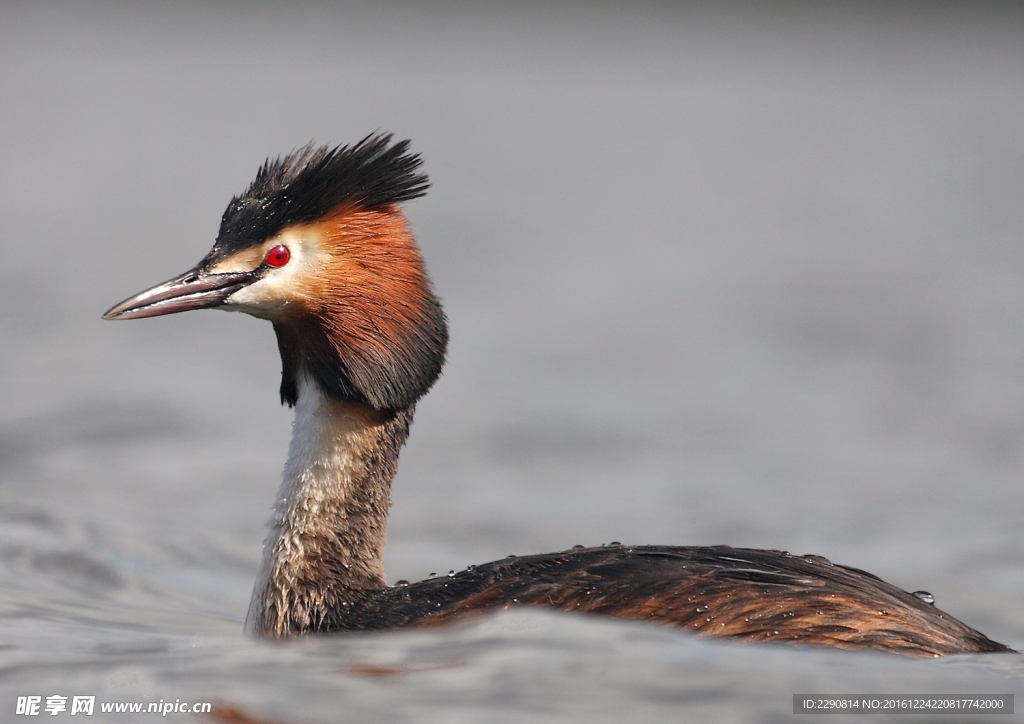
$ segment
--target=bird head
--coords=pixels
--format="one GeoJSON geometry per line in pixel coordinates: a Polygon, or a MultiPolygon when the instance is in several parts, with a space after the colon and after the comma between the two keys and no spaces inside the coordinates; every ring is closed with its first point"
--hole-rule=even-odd
{"type": "Polygon", "coordinates": [[[282,359],[281,401],[295,405],[300,376],[306,375],[329,397],[365,403],[379,410],[407,409],[430,388],[441,372],[447,344],[447,326],[441,306],[431,287],[419,252],[398,203],[424,195],[430,182],[419,172],[420,156],[408,152],[408,141],[393,143],[389,134],[371,135],[354,145],[331,148],[309,146],[264,164],[248,189],[228,203],[214,247],[197,265],[185,273],[131,297],[106,312],[104,319],[135,319],[205,308],[241,311],[273,322],[282,359]]]}

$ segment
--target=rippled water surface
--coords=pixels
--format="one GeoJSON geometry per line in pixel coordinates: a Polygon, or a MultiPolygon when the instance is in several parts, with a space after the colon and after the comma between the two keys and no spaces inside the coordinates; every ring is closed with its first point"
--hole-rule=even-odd
{"type": "Polygon", "coordinates": [[[1009,645],[1024,649],[1024,57],[1024,17],[1018,4],[977,7],[722,4],[605,6],[518,4],[499,10],[449,3],[269,6],[6,3],[0,11],[0,226],[3,254],[0,313],[0,719],[14,719],[18,696],[95,695],[98,702],[211,701],[222,719],[286,722],[791,721],[793,694],[1015,694],[1024,708],[1024,666],[1016,655],[929,660],[711,643],[646,625],[527,610],[507,611],[441,631],[327,637],[283,644],[252,641],[240,632],[290,429],[290,413],[277,404],[278,358],[270,326],[248,317],[205,312],[113,325],[98,318],[114,302],[190,267],[211,245],[225,203],[244,188],[263,159],[310,141],[349,143],[380,127],[413,139],[435,186],[407,209],[454,331],[446,373],[421,405],[394,487],[386,565],[390,580],[414,579],[505,556],[611,542],[756,546],[819,554],[936,596],[938,606],[1009,645]]]}

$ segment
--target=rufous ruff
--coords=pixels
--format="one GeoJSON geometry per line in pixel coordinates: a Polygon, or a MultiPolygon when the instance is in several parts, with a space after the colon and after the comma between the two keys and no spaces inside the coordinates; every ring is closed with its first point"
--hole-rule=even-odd
{"type": "Polygon", "coordinates": [[[920,656],[1011,651],[922,600],[865,572],[831,563],[822,557],[732,547],[605,546],[499,560],[446,577],[388,587],[382,565],[391,484],[418,400],[440,375],[447,344],[447,323],[399,204],[424,195],[428,186],[419,157],[384,133],[348,146],[304,149],[264,164],[246,192],[230,201],[212,250],[193,269],[114,306],[105,319],[133,319],[203,308],[242,311],[273,323],[282,362],[281,399],[296,410],[293,436],[247,619],[247,628],[264,636],[438,625],[465,614],[518,605],[533,605],[652,621],[709,636],[886,651],[920,656]]]}

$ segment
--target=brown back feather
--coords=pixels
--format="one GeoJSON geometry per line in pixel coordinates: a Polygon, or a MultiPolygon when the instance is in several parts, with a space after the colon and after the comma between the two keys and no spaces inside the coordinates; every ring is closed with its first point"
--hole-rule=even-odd
{"type": "Polygon", "coordinates": [[[652,621],[697,632],[701,635],[752,641],[780,640],[799,645],[824,645],[847,649],[874,649],[919,656],[1012,651],[915,596],[860,570],[834,565],[819,556],[802,557],[779,551],[709,547],[643,547],[592,548],[500,560],[447,577],[387,589],[350,606],[345,616],[326,621],[326,629],[371,629],[443,624],[465,614],[514,605],[532,605],[652,621]]]}

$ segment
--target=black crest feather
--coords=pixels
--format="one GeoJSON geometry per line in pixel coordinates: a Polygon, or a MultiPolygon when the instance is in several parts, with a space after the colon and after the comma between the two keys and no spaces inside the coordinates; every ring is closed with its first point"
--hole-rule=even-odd
{"type": "Polygon", "coordinates": [[[409,140],[392,143],[392,133],[374,133],[351,146],[315,147],[312,143],[283,157],[266,161],[247,190],[232,199],[224,213],[214,252],[229,254],[270,238],[289,225],[314,222],[345,202],[363,210],[410,200],[424,195],[430,184],[427,176],[417,171],[423,162],[418,154],[409,153],[409,140]]]}

